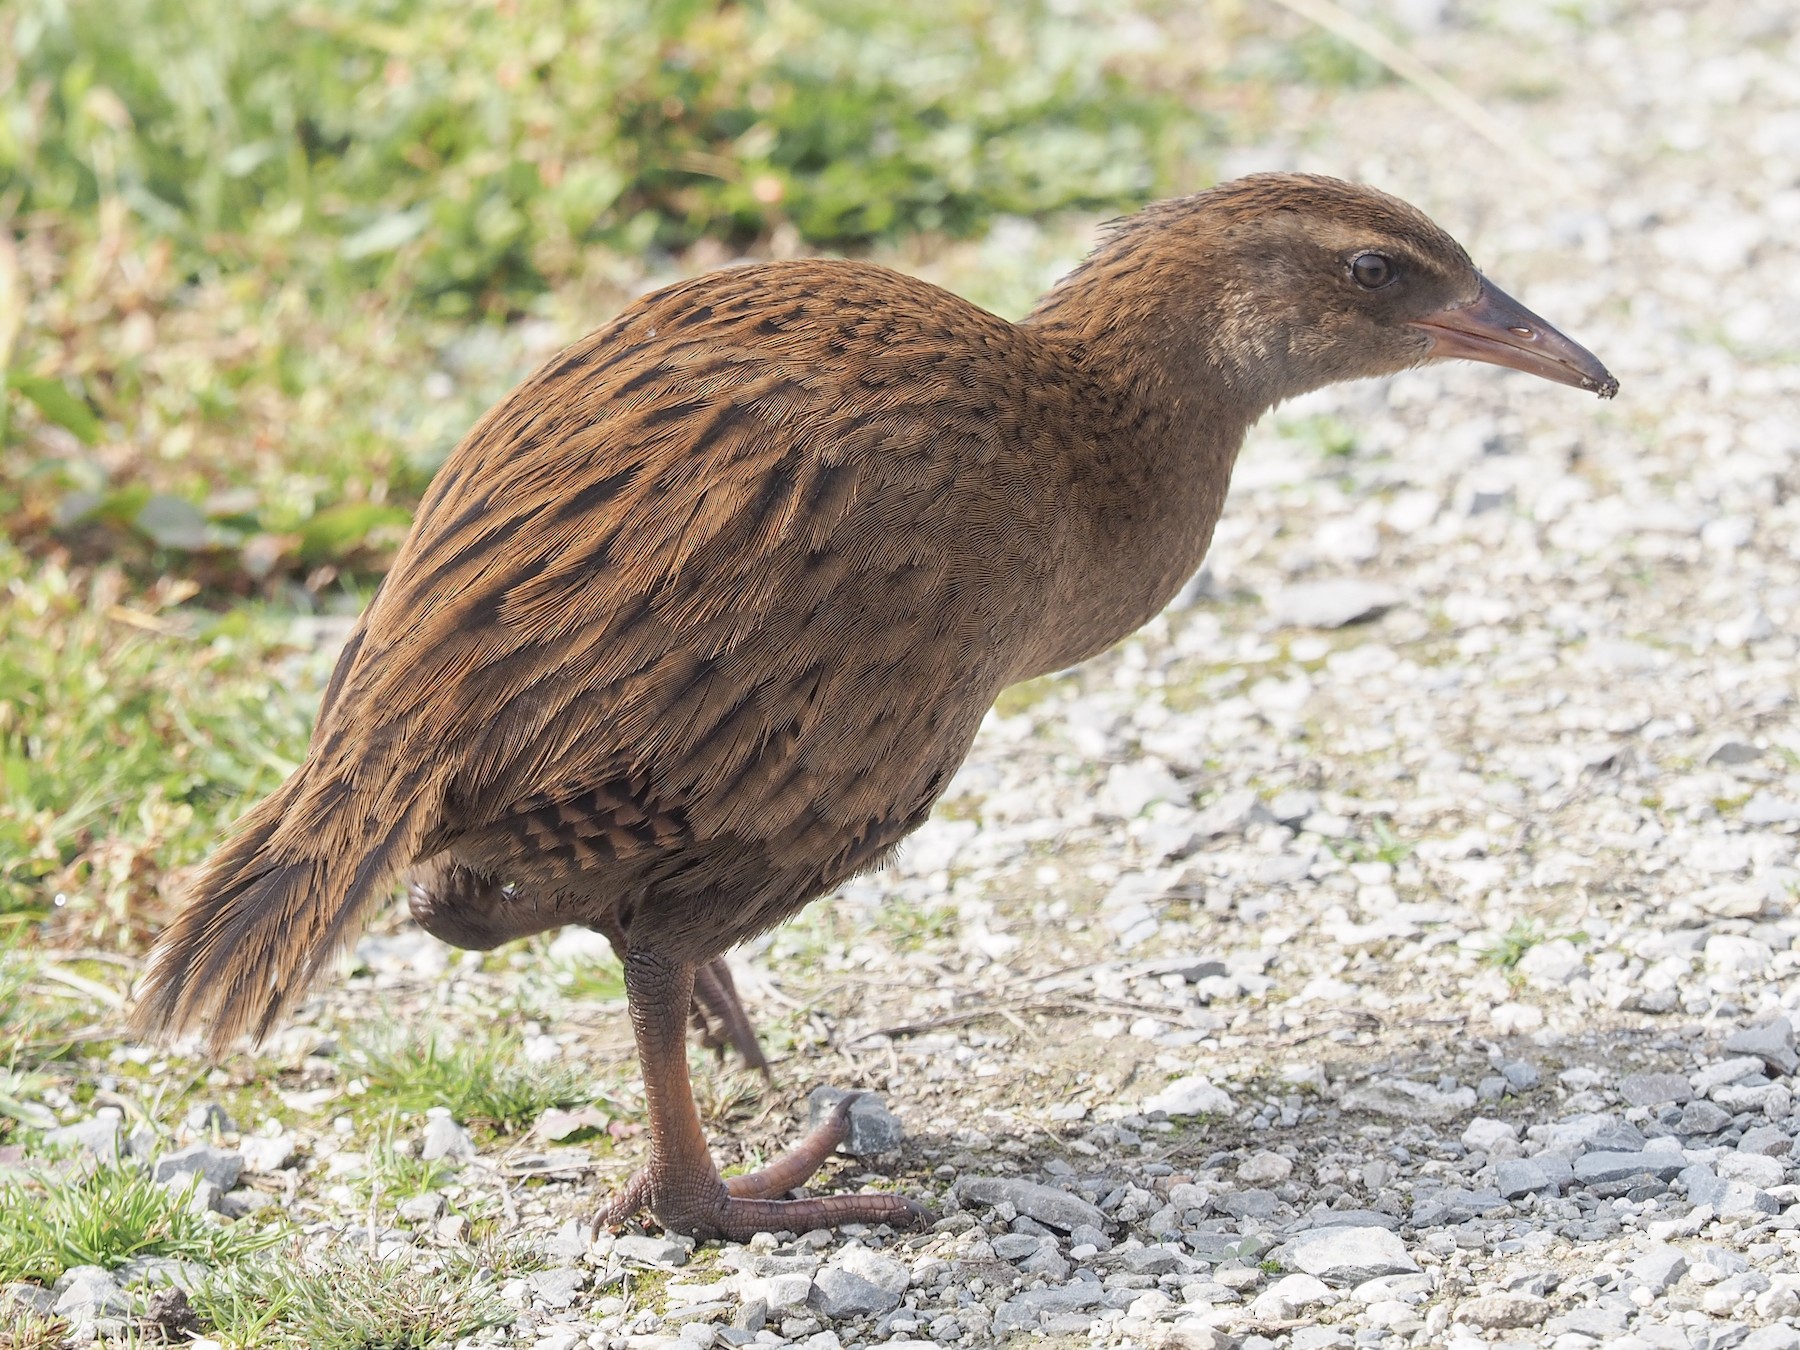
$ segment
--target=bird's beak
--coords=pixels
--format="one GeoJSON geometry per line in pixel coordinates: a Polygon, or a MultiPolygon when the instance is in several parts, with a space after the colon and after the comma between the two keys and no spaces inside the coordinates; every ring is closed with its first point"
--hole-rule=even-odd
{"type": "Polygon", "coordinates": [[[1567,337],[1484,278],[1481,290],[1474,301],[1410,321],[1433,339],[1428,359],[1468,359],[1512,368],[1611,398],[1618,392],[1618,383],[1594,355],[1567,337]]]}

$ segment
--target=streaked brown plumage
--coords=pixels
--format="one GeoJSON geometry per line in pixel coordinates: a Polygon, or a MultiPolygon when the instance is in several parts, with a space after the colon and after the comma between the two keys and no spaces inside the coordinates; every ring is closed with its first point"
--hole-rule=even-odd
{"type": "Polygon", "coordinates": [[[401,871],[415,870],[413,912],[444,939],[478,947],[570,922],[597,927],[620,948],[645,1077],[653,1136],[650,1162],[607,1214],[617,1220],[645,1203],[670,1228],[727,1236],[853,1220],[906,1222],[918,1209],[892,1195],[779,1201],[837,1142],[829,1125],[769,1172],[723,1184],[711,1166],[687,1085],[683,1025],[689,1009],[751,1058],[756,1046],[716,957],[881,858],[931,810],[999,689],[1095,655],[1157,613],[1203,560],[1245,429],[1273,403],[1331,381],[1390,373],[1445,354],[1510,364],[1609,396],[1617,386],[1594,358],[1486,284],[1454,241],[1405,203],[1328,179],[1268,174],[1153,207],[1117,225],[1095,253],[1016,326],[918,280],[862,263],[805,260],[720,271],[655,292],[550,361],[479,422],[437,476],[390,574],[350,639],[328,687],[305,765],[249,815],[203,871],[186,911],[158,948],[138,1018],[146,1031],[208,1024],[214,1047],[268,1030],[401,871]]]}

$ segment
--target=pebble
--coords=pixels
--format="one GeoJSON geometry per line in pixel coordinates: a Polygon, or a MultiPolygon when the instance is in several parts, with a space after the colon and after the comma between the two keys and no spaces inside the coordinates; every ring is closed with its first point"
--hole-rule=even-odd
{"type": "Polygon", "coordinates": [[[235,1186],[244,1169],[244,1157],[236,1151],[219,1149],[205,1144],[197,1144],[164,1155],[155,1162],[152,1173],[153,1180],[164,1184],[197,1175],[220,1192],[229,1191],[235,1186]]]}
{"type": "Polygon", "coordinates": [[[110,1163],[119,1160],[123,1141],[123,1113],[113,1108],[103,1108],[93,1116],[71,1125],[45,1130],[42,1142],[49,1150],[79,1152],[110,1163]]]}
{"type": "Polygon", "coordinates": [[[957,1182],[957,1193],[963,1201],[989,1206],[1010,1205],[1014,1211],[1053,1228],[1068,1232],[1084,1227],[1103,1231],[1109,1221],[1100,1209],[1076,1196],[1046,1185],[1005,1178],[964,1177],[957,1182]]]}
{"type": "Polygon", "coordinates": [[[1281,1251],[1281,1260],[1301,1271],[1333,1285],[1355,1285],[1387,1275],[1417,1272],[1419,1267],[1399,1237],[1385,1228],[1335,1226],[1307,1232],[1291,1239],[1281,1251]]]}
{"type": "MultiPolygon", "coordinates": [[[[858,1090],[856,1100],[850,1108],[849,1134],[837,1151],[851,1156],[865,1157],[888,1153],[899,1148],[906,1138],[903,1124],[876,1094],[858,1090]]],[[[808,1126],[819,1124],[849,1091],[822,1085],[810,1093],[808,1099],[808,1126]]]]}
{"type": "Polygon", "coordinates": [[[297,1161],[299,1152],[297,1138],[289,1133],[273,1136],[244,1136],[237,1147],[246,1168],[251,1172],[271,1173],[289,1168],[297,1161]]]}
{"type": "Polygon", "coordinates": [[[1529,1294],[1506,1292],[1495,1292],[1468,1299],[1457,1306],[1455,1314],[1456,1321],[1489,1330],[1519,1329],[1539,1326],[1548,1319],[1552,1307],[1545,1298],[1529,1294]]]}
{"type": "Polygon", "coordinates": [[[427,1110],[427,1120],[420,1146],[420,1158],[425,1161],[445,1159],[455,1162],[467,1161],[476,1157],[478,1152],[472,1138],[464,1127],[452,1118],[447,1108],[433,1107],[427,1110]]]}
{"type": "Polygon", "coordinates": [[[1324,629],[1333,629],[1374,617],[1401,602],[1401,595],[1394,587],[1347,578],[1286,586],[1266,599],[1271,617],[1278,626],[1324,629]]]}
{"type": "Polygon", "coordinates": [[[1173,1080],[1143,1103],[1144,1113],[1160,1112],[1170,1117],[1229,1114],[1235,1105],[1230,1094],[1214,1085],[1205,1076],[1191,1075],[1173,1080]]]}

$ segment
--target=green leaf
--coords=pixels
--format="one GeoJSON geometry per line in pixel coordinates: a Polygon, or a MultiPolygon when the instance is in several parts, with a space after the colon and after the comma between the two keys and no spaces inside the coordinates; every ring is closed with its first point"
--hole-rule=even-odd
{"type": "Polygon", "coordinates": [[[366,502],[340,504],[318,512],[302,525],[299,531],[301,555],[307,562],[339,557],[357,548],[376,530],[387,526],[404,527],[410,523],[411,514],[403,508],[366,502]]]}
{"type": "Polygon", "coordinates": [[[69,431],[85,444],[96,444],[102,433],[102,425],[85,398],[74,393],[60,380],[13,371],[7,375],[7,384],[38,409],[45,418],[69,431]]]}

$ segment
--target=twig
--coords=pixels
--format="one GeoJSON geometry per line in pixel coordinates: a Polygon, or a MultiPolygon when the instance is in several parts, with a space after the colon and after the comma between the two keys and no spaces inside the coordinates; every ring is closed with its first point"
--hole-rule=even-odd
{"type": "Polygon", "coordinates": [[[1413,86],[1504,154],[1551,184],[1565,184],[1568,176],[1563,168],[1540,153],[1504,123],[1421,60],[1365,20],[1343,9],[1335,0],[1275,0],[1281,6],[1346,41],[1413,86]]]}

